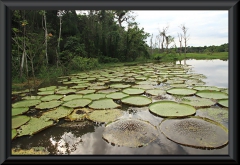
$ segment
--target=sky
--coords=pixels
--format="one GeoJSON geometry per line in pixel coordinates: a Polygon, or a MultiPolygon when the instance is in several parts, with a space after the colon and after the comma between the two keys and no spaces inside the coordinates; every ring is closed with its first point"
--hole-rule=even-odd
{"type": "MultiPolygon", "coordinates": [[[[228,10],[198,10],[200,11],[194,10],[190,11],[190,10],[186,11],[182,10],[174,10],[170,11],[168,10],[162,11],[158,10],[143,10],[141,11],[133,10],[134,15],[136,15],[135,20],[140,28],[144,28],[144,31],[149,33],[152,35],[153,33],[153,41],[155,42],[156,35],[158,35],[160,30],[167,26],[169,26],[167,34],[173,36],[176,44],[179,47],[178,34],[182,32],[179,26],[183,23],[188,29],[187,34],[189,34],[189,40],[187,46],[209,46],[213,45],[218,46],[228,42],[228,10]]],[[[147,42],[150,46],[150,36],[147,40],[147,42]]]]}

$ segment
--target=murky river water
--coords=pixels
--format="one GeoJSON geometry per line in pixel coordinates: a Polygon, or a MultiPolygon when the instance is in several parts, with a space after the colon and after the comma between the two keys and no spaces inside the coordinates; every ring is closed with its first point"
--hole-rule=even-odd
{"type": "MultiPolygon", "coordinates": [[[[82,155],[86,154],[90,155],[95,154],[99,155],[106,154],[125,154],[134,154],[153,155],[151,154],[162,155],[189,155],[200,154],[207,155],[218,154],[228,155],[228,145],[222,148],[209,150],[203,149],[198,149],[177,144],[168,139],[158,130],[159,134],[158,138],[146,146],[138,148],[134,148],[115,146],[103,140],[102,135],[105,125],[92,122],[87,120],[82,122],[67,122],[60,118],[60,121],[54,126],[48,128],[32,136],[25,136],[16,138],[12,142],[12,147],[14,148],[19,147],[23,149],[28,149],[32,147],[43,146],[49,151],[51,155],[72,154],[82,155]]],[[[192,70],[196,73],[203,74],[208,78],[202,80],[207,83],[205,85],[228,88],[228,61],[214,60],[187,60],[186,64],[192,66],[192,70]]],[[[148,109],[135,111],[123,104],[122,109],[125,112],[122,118],[135,118],[149,121],[153,125],[158,127],[163,118],[155,116],[148,111],[148,109]]],[[[181,62],[177,62],[178,65],[181,62]]]]}

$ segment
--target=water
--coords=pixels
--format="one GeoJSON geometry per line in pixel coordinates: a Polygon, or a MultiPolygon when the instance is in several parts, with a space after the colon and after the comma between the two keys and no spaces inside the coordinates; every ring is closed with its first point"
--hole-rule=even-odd
{"type": "MultiPolygon", "coordinates": [[[[157,139],[146,146],[138,148],[134,148],[114,146],[102,139],[102,136],[105,126],[104,124],[98,124],[90,121],[78,122],[67,122],[62,119],[55,125],[40,132],[33,136],[25,136],[17,138],[12,141],[12,148],[19,147],[23,149],[28,149],[32,147],[42,146],[47,148],[51,155],[96,155],[115,155],[113,154],[122,155],[120,154],[129,155],[141,154],[144,155],[200,155],[228,155],[228,145],[219,149],[208,150],[202,149],[198,149],[177,144],[166,138],[158,128],[159,135],[157,139]]],[[[192,71],[200,74],[204,74],[207,78],[202,80],[208,85],[220,87],[224,88],[228,88],[228,61],[214,60],[187,60],[185,64],[193,66],[192,71]]],[[[124,105],[124,114],[122,118],[135,118],[149,121],[153,125],[157,127],[161,122],[163,118],[155,116],[148,111],[147,107],[142,110],[132,111],[128,111],[129,106],[124,105]]]]}

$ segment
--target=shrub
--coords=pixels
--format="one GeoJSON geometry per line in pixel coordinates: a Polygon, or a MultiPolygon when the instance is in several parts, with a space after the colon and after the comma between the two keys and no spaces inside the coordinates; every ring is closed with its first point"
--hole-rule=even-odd
{"type": "Polygon", "coordinates": [[[70,62],[68,65],[68,68],[71,70],[83,71],[96,68],[99,66],[98,60],[95,58],[86,58],[78,56],[75,56],[70,62]]]}
{"type": "Polygon", "coordinates": [[[116,58],[109,57],[105,56],[100,56],[98,59],[100,64],[101,63],[117,63],[120,61],[116,58]]]}

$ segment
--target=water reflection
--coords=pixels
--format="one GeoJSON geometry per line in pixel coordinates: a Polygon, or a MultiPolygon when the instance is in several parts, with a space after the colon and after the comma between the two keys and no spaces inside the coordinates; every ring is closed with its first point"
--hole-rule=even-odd
{"type": "MultiPolygon", "coordinates": [[[[186,64],[189,65],[193,66],[192,71],[193,71],[197,73],[204,74],[207,78],[203,81],[207,83],[205,85],[221,87],[226,88],[228,88],[228,61],[218,60],[186,60],[186,64]]],[[[178,64],[183,63],[183,61],[179,62],[176,63],[178,64]]]]}

